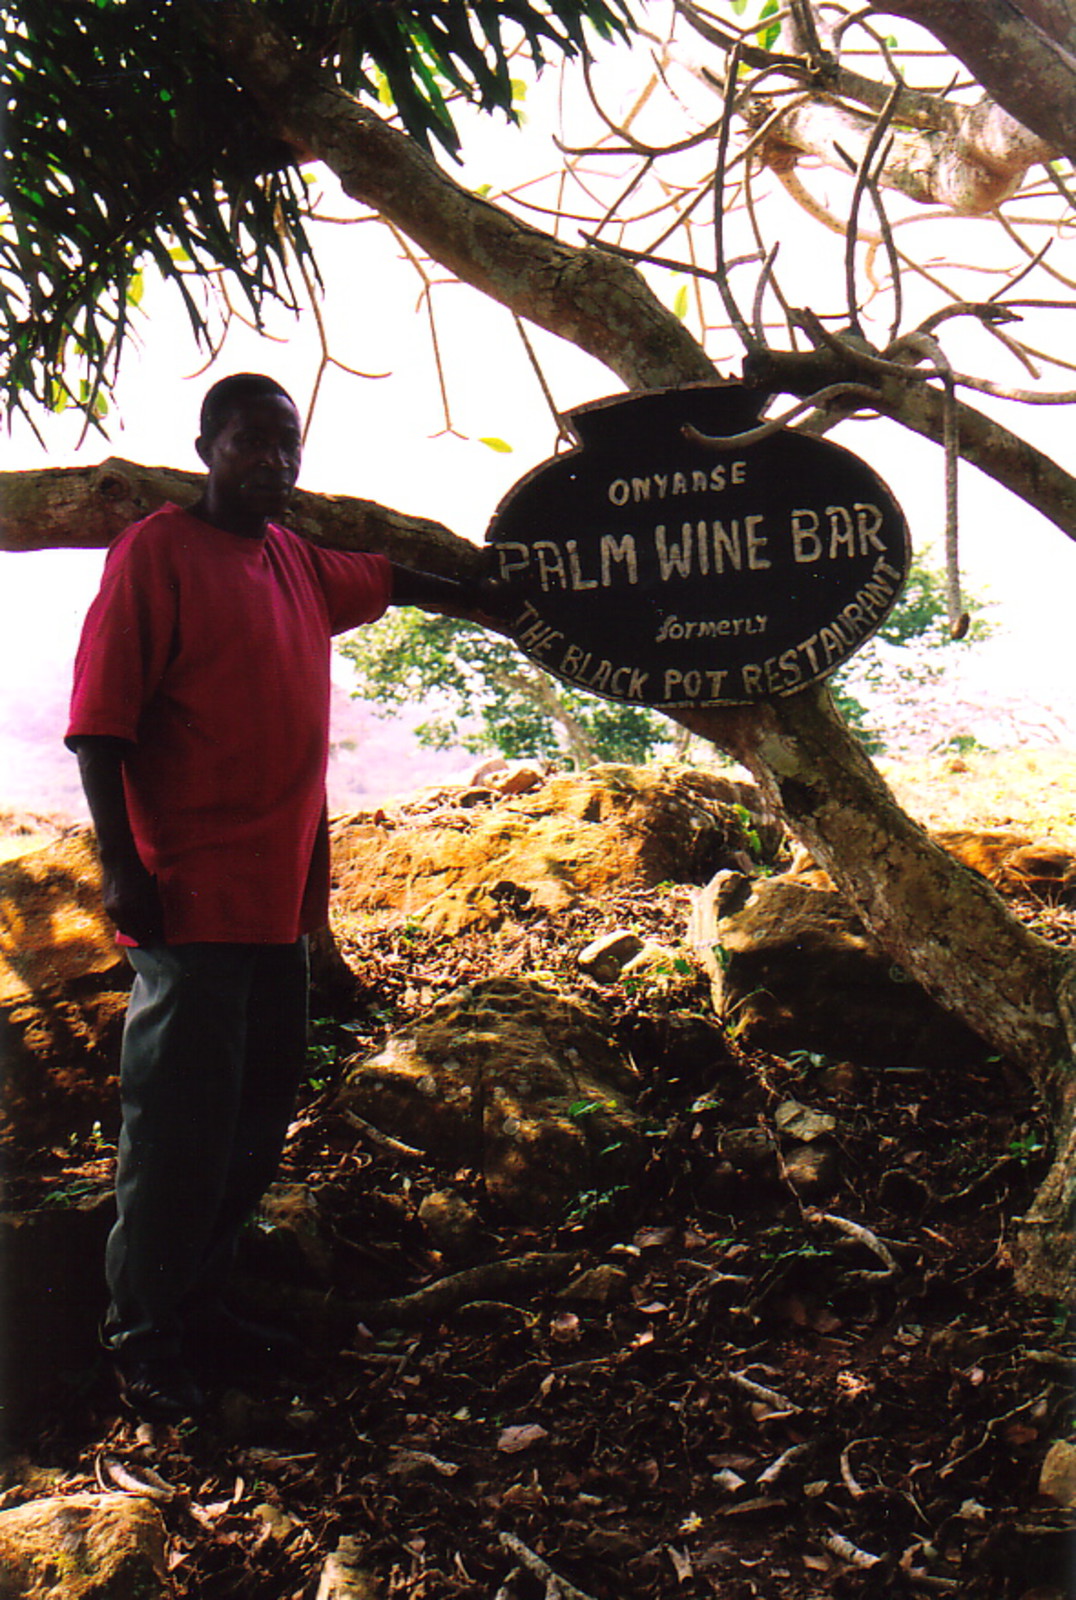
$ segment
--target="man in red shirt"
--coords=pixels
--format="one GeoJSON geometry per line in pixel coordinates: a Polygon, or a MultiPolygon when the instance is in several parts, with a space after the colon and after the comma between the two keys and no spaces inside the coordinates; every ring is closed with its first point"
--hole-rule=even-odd
{"type": "Polygon", "coordinates": [[[331,635],[377,618],[391,602],[459,613],[478,604],[478,590],[395,565],[382,556],[318,549],[280,525],[301,461],[301,426],[293,401],[271,377],[241,373],[212,386],[203,402],[197,450],[208,470],[203,493],[187,511],[170,504],[125,531],[109,550],[101,588],[88,613],[78,654],[67,743],[76,753],[99,844],[105,906],[135,969],[121,1058],[122,1124],[116,1182],[118,1216],[105,1256],[111,1303],[104,1330],[126,1402],[140,1415],[167,1421],[195,1414],[205,1403],[198,1366],[229,1352],[243,1365],[282,1348],[284,1340],[233,1315],[221,1300],[240,1229],[273,1179],[306,1055],[307,935],[327,922],[329,868],[325,800],[331,635]]]}

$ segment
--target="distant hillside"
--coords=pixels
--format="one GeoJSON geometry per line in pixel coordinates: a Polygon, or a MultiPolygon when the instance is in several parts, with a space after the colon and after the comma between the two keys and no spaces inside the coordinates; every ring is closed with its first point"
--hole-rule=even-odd
{"type": "MultiPolygon", "coordinates": [[[[442,752],[426,750],[418,745],[411,730],[423,713],[418,707],[408,719],[381,720],[367,704],[352,700],[344,689],[333,687],[328,803],[331,811],[344,811],[381,803],[401,793],[464,772],[472,762],[464,751],[442,752]]],[[[4,685],[0,698],[0,810],[25,811],[75,819],[87,817],[75,760],[62,743],[67,713],[68,685],[66,672],[54,681],[4,685]]]]}

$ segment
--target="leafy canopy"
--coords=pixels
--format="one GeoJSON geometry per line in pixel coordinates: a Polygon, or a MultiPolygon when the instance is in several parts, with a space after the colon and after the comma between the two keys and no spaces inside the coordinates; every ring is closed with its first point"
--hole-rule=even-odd
{"type": "MultiPolygon", "coordinates": [[[[0,7],[6,43],[0,70],[6,133],[0,218],[0,333],[5,353],[0,379],[9,410],[74,403],[100,415],[140,291],[139,266],[148,258],[178,287],[197,335],[208,332],[195,288],[198,275],[228,272],[239,282],[255,316],[268,296],[292,302],[288,268],[294,255],[315,268],[304,224],[306,191],[290,150],[269,134],[255,104],[214,55],[203,25],[207,14],[231,0],[14,0],[0,7]]],[[[453,96],[512,117],[511,55],[522,46],[538,68],[550,53],[573,55],[585,49],[584,22],[604,36],[628,31],[626,0],[264,0],[261,8],[313,65],[354,95],[391,106],[409,135],[455,154],[459,143],[452,115],[453,96]]]]}
{"type": "Polygon", "coordinates": [[[434,701],[439,707],[415,731],[420,742],[431,748],[460,748],[477,753],[496,750],[508,757],[566,757],[579,767],[598,761],[644,762],[673,737],[668,720],[647,708],[607,701],[558,683],[528,660],[508,641],[473,624],[402,608],[339,642],[338,649],[355,666],[355,697],[370,701],[379,715],[392,716],[404,707],[434,701]]]}

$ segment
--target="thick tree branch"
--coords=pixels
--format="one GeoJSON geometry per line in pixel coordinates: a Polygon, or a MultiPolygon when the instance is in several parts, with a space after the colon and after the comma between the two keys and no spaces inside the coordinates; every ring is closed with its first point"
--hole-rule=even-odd
{"type": "Polygon", "coordinates": [[[1057,0],[982,0],[889,0],[875,9],[921,25],[970,70],[991,96],[1019,122],[1039,136],[1058,153],[1076,161],[1076,28],[1071,5],[1057,0]]]}
{"type": "MultiPolygon", "coordinates": [[[[196,498],[204,480],[199,474],[158,467],[146,467],[114,457],[95,467],[0,473],[0,551],[27,551],[55,548],[105,548],[132,522],[143,517],[167,501],[188,505],[196,498]]],[[[294,494],[288,524],[313,542],[339,548],[378,551],[402,563],[445,576],[464,578],[476,577],[483,563],[480,549],[435,521],[406,514],[365,499],[299,491],[294,494]]]]}
{"type": "MultiPolygon", "coordinates": [[[[770,351],[756,353],[744,362],[744,379],[748,384],[806,397],[838,382],[863,382],[875,386],[877,410],[940,445],[944,442],[945,393],[910,375],[907,382],[894,375],[880,378],[855,360],[853,351],[846,362],[828,348],[805,353],[770,351]]],[[[1017,434],[965,402],[957,402],[960,456],[1052,521],[1069,538],[1076,538],[1076,477],[1017,434]]]]}
{"type": "Polygon", "coordinates": [[[575,247],[561,242],[463,188],[412,140],[364,108],[324,74],[310,67],[261,11],[241,0],[225,0],[204,11],[206,36],[285,139],[305,155],[321,160],[336,174],[348,195],[378,212],[456,276],[531,321],[572,342],[607,365],[628,387],[649,388],[714,377],[713,365],[687,329],[667,312],[629,263],[596,247],[575,247]]]}
{"type": "MultiPolygon", "coordinates": [[[[940,132],[901,129],[890,135],[886,156],[876,180],[921,204],[939,204],[959,215],[984,215],[1019,190],[1031,165],[1051,159],[1057,149],[1030,132],[998,105],[986,101],[969,108],[962,108],[952,127],[940,132]]],[[[875,116],[826,100],[814,99],[791,110],[775,124],[763,147],[763,156],[779,168],[802,155],[813,155],[838,170],[848,172],[847,156],[857,163],[875,128],[875,116]]],[[[769,100],[762,99],[754,117],[764,120],[773,111],[769,100]]]]}

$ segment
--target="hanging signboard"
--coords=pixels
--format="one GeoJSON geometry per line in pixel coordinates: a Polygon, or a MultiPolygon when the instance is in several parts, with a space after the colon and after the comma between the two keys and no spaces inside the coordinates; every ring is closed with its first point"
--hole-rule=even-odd
{"type": "Polygon", "coordinates": [[[728,437],[757,427],[761,396],[729,382],[598,401],[571,414],[581,445],[529,472],[503,499],[487,531],[501,577],[517,586],[522,596],[512,635],[530,659],[569,684],[615,699],[667,709],[737,704],[789,694],[836,671],[878,628],[894,606],[908,572],[910,549],[904,515],[883,482],[863,460],[829,441],[782,429],[755,443],[715,446],[689,434],[728,437]]]}

